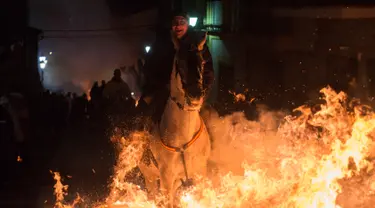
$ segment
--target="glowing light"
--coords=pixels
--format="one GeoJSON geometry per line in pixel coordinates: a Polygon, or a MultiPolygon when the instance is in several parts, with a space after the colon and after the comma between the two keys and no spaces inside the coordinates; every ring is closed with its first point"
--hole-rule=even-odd
{"type": "Polygon", "coordinates": [[[90,95],[91,89],[88,89],[86,92],[86,97],[89,102],[91,100],[91,96],[90,95]]]}
{"type": "Polygon", "coordinates": [[[145,49],[146,53],[150,53],[149,52],[151,48],[150,46],[146,46],[145,49]]]}
{"type": "Polygon", "coordinates": [[[49,52],[49,55],[52,55],[53,52],[49,52]]]}
{"type": "Polygon", "coordinates": [[[197,17],[190,17],[189,20],[189,25],[193,27],[195,27],[197,23],[198,19],[197,17]]]}
{"type": "Polygon", "coordinates": [[[46,66],[48,62],[45,56],[40,56],[39,59],[39,64],[41,69],[45,69],[46,66]]]}
{"type": "Polygon", "coordinates": [[[41,64],[40,62],[40,67],[41,69],[45,69],[46,65],[46,63],[42,62],[41,64]]]}
{"type": "Polygon", "coordinates": [[[134,96],[136,94],[133,92],[131,92],[131,95],[134,96]]]}
{"type": "Polygon", "coordinates": [[[39,59],[40,62],[46,61],[46,57],[44,56],[40,56],[39,59]]]}

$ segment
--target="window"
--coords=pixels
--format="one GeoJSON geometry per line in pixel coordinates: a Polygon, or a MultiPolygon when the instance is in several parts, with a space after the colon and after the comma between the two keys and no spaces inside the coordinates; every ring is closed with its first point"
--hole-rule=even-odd
{"type": "Polygon", "coordinates": [[[206,13],[206,17],[204,21],[204,24],[208,30],[219,30],[222,25],[223,19],[223,15],[222,10],[223,12],[222,1],[212,0],[207,2],[206,13]]]}

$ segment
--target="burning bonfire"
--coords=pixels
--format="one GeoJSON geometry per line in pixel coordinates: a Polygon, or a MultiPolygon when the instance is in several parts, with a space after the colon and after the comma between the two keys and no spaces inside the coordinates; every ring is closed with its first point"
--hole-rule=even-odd
{"type": "MultiPolygon", "coordinates": [[[[362,105],[358,102],[349,100],[344,92],[337,93],[328,87],[321,90],[324,102],[319,108],[313,108],[302,106],[296,109],[293,115],[284,115],[274,112],[261,112],[260,119],[256,122],[246,120],[244,116],[238,113],[220,119],[213,117],[208,120],[207,126],[211,129],[214,138],[210,177],[202,178],[191,187],[178,193],[180,207],[189,208],[210,207],[208,208],[245,207],[312,208],[365,207],[372,207],[375,202],[375,177],[372,159],[375,122],[375,115],[370,107],[362,105]]],[[[148,135],[142,132],[134,132],[129,139],[122,139],[117,143],[121,149],[111,187],[111,191],[106,201],[99,205],[89,205],[89,207],[162,207],[164,196],[156,196],[152,200],[148,198],[147,193],[138,186],[125,181],[125,175],[136,166],[142,155],[148,135]]],[[[74,201],[70,206],[63,200],[67,187],[61,184],[59,175],[55,173],[56,185],[56,207],[70,208],[75,206],[79,200],[74,201]]]]}

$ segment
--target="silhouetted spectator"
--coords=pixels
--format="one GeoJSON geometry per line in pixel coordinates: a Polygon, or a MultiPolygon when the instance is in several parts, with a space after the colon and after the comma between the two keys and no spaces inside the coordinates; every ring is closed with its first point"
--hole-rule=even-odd
{"type": "Polygon", "coordinates": [[[100,88],[101,92],[101,96],[103,92],[106,85],[106,81],[104,79],[103,81],[102,79],[100,88]]]}
{"type": "Polygon", "coordinates": [[[100,98],[101,96],[100,87],[99,89],[99,84],[96,80],[96,83],[95,81],[91,89],[90,94],[91,99],[93,102],[97,102],[100,98]]]}
{"type": "Polygon", "coordinates": [[[130,111],[135,106],[135,102],[131,96],[131,92],[127,83],[122,80],[121,75],[121,70],[117,68],[114,72],[114,75],[112,79],[106,85],[103,92],[103,96],[107,101],[109,106],[108,107],[108,113],[113,114],[126,113],[130,111]]]}
{"type": "Polygon", "coordinates": [[[90,95],[91,99],[89,105],[89,109],[90,115],[95,118],[99,110],[102,97],[102,93],[98,82],[94,82],[92,89],[91,87],[90,95]]]}
{"type": "Polygon", "coordinates": [[[69,122],[72,111],[73,101],[72,93],[70,92],[68,92],[66,96],[66,99],[68,103],[68,110],[66,118],[66,121],[69,122]]]}

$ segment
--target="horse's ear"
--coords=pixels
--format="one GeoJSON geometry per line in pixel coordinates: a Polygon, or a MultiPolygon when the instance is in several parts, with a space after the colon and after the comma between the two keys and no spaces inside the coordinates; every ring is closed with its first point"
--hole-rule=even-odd
{"type": "Polygon", "coordinates": [[[207,32],[205,32],[205,34],[203,38],[198,44],[197,46],[199,51],[202,51],[206,42],[207,36],[207,32]]]}

